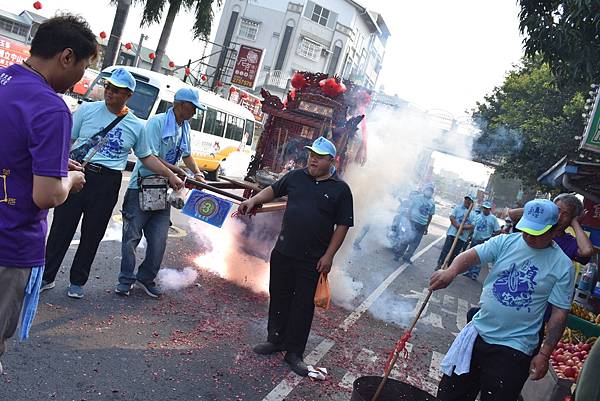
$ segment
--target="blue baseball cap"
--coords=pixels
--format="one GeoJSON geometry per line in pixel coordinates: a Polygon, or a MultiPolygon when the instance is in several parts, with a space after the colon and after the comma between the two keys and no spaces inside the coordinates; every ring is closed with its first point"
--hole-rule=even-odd
{"type": "Polygon", "coordinates": [[[539,236],[544,234],[550,230],[558,221],[559,209],[552,201],[544,199],[534,199],[525,204],[523,215],[517,224],[515,228],[534,236],[539,236]]]}
{"type": "Polygon", "coordinates": [[[470,199],[473,202],[475,199],[473,195],[471,194],[467,194],[463,197],[466,198],[470,199]]]}
{"type": "Polygon", "coordinates": [[[106,81],[117,87],[122,88],[126,88],[134,92],[136,87],[136,80],[130,72],[123,68],[117,68],[111,72],[111,76],[106,78],[106,81]]]}
{"type": "Polygon", "coordinates": [[[183,88],[178,90],[175,94],[174,99],[176,101],[185,101],[190,103],[194,105],[198,109],[202,110],[206,110],[206,106],[200,103],[198,91],[192,88],[183,88]]]}
{"type": "Polygon", "coordinates": [[[484,208],[491,209],[492,207],[492,206],[491,202],[487,201],[486,201],[482,203],[482,207],[484,208]]]}
{"type": "Polygon", "coordinates": [[[336,156],[336,147],[332,142],[325,138],[321,136],[315,140],[311,146],[305,146],[305,148],[317,154],[322,156],[327,155],[334,157],[336,156]]]}
{"type": "Polygon", "coordinates": [[[423,188],[423,190],[430,189],[433,191],[434,189],[435,191],[435,185],[432,183],[426,183],[423,188]]]}

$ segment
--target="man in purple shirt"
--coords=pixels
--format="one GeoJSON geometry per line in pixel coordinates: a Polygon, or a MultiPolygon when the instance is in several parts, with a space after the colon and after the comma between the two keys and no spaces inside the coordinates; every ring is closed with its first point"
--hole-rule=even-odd
{"type": "Polygon", "coordinates": [[[97,54],[97,42],[87,23],[78,17],[63,15],[48,20],[40,25],[31,45],[30,56],[23,64],[0,69],[0,114],[3,118],[2,143],[0,150],[0,356],[5,351],[5,339],[12,337],[21,318],[21,339],[27,338],[30,325],[35,315],[44,263],[47,209],[60,205],[66,199],[69,192],[81,190],[85,181],[81,168],[68,160],[72,122],[70,111],[58,93],[63,93],[79,81],[90,62],[97,54]]]}
{"type": "MultiPolygon", "coordinates": [[[[562,193],[555,198],[554,203],[559,207],[559,216],[558,225],[561,230],[562,234],[553,239],[570,259],[584,265],[588,263],[594,251],[593,245],[583,230],[579,222],[578,218],[583,215],[583,204],[575,195],[567,193],[562,193]],[[564,231],[570,226],[576,235],[574,236],[564,231]]],[[[523,213],[523,208],[511,209],[508,213],[513,222],[519,221],[523,213]]]]}

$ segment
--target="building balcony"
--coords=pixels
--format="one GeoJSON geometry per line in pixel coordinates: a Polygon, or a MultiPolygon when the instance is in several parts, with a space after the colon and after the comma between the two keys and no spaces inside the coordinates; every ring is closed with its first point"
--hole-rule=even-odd
{"type": "Polygon", "coordinates": [[[291,77],[290,75],[280,70],[271,70],[267,75],[264,85],[266,87],[276,88],[282,90],[284,90],[288,88],[291,77]]]}

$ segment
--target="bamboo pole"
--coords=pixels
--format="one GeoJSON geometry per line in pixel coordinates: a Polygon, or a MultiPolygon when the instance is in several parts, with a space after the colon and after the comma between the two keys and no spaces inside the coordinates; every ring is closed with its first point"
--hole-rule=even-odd
{"type": "MultiPolygon", "coordinates": [[[[392,370],[399,356],[400,350],[399,351],[396,346],[393,357],[386,370],[384,376],[371,400],[372,401],[377,401],[380,396],[392,370]]],[[[445,270],[452,255],[456,247],[459,238],[463,231],[464,225],[474,206],[474,202],[472,202],[467,212],[464,216],[459,227],[451,248],[445,259],[444,263],[440,269],[441,270],[445,270]]],[[[419,319],[430,299],[433,292],[430,290],[423,301],[419,310],[412,322],[409,328],[405,333],[409,333],[408,338],[410,337],[410,334],[415,327],[419,319]]]]}

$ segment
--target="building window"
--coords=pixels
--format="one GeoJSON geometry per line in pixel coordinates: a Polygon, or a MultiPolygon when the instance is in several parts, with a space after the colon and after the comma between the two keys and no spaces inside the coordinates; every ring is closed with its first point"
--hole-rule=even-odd
{"type": "Polygon", "coordinates": [[[6,19],[2,18],[1,20],[0,18],[0,29],[9,32],[16,34],[20,36],[26,37],[29,31],[29,27],[18,24],[6,19]]]}
{"type": "Polygon", "coordinates": [[[305,38],[302,38],[300,42],[298,47],[297,54],[301,56],[309,59],[314,61],[318,61],[320,55],[321,49],[321,45],[305,38]]]}
{"type": "Polygon", "coordinates": [[[315,3],[311,19],[315,22],[319,23],[320,25],[327,26],[328,24],[328,20],[330,13],[330,11],[316,4],[315,3]]]}
{"type": "Polygon", "coordinates": [[[254,23],[245,20],[241,20],[238,36],[241,38],[246,39],[251,41],[255,41],[257,37],[259,27],[258,24],[254,23]]]}

